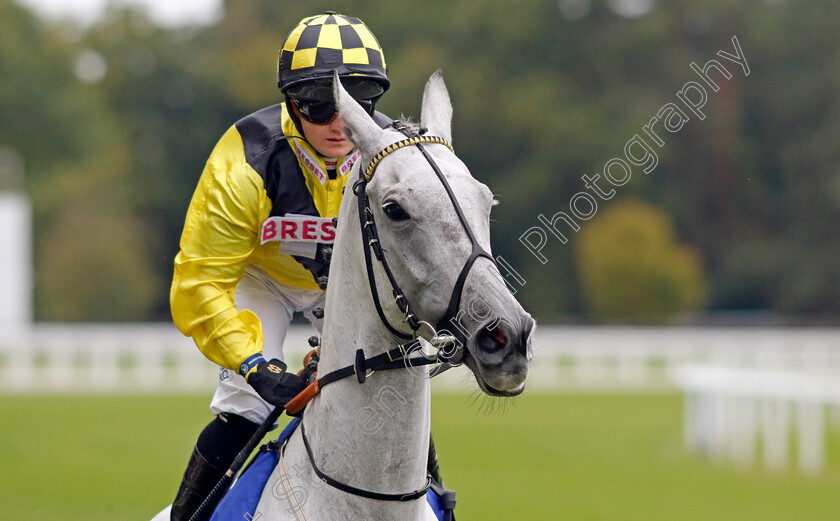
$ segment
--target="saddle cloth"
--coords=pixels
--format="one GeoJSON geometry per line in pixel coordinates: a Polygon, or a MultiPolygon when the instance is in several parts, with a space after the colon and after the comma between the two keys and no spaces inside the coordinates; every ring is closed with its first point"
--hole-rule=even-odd
{"type": "MultiPolygon", "coordinates": [[[[277,441],[261,447],[257,455],[218,504],[209,521],[240,521],[254,519],[255,511],[263,491],[274,468],[279,460],[279,448],[293,433],[300,422],[300,418],[294,417],[281,433],[277,441]]],[[[429,489],[426,496],[428,502],[439,521],[444,521],[444,513],[439,496],[433,489],[429,489]]]]}

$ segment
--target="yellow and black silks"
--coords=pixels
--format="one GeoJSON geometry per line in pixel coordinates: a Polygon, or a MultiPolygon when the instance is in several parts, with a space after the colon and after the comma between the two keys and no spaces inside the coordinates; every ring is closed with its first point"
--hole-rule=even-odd
{"type": "MultiPolygon", "coordinates": [[[[261,225],[268,217],[296,214],[330,217],[337,216],[349,168],[331,178],[324,177],[326,166],[322,157],[301,137],[282,102],[261,110],[240,120],[225,133],[209,157],[189,207],[180,243],[181,249],[175,259],[170,301],[174,324],[181,332],[193,338],[197,346],[207,358],[224,367],[237,371],[241,362],[253,354],[262,351],[263,337],[259,318],[249,310],[237,310],[234,304],[234,293],[247,265],[256,265],[282,284],[306,290],[320,291],[314,277],[326,274],[326,265],[322,259],[307,259],[278,253],[278,242],[259,243],[261,225]],[[309,161],[314,160],[318,163],[308,167],[302,155],[309,161]]],[[[379,122],[388,118],[377,114],[379,122]]]]}

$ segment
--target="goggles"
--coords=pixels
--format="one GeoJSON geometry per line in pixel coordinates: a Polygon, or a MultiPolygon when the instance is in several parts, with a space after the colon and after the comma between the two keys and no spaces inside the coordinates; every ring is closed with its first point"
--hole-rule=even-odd
{"type": "MultiPolygon", "coordinates": [[[[337,116],[337,109],[335,101],[331,100],[307,100],[291,98],[291,100],[297,108],[302,118],[313,124],[320,125],[325,125],[334,121],[337,116]]],[[[361,100],[356,100],[368,114],[372,114],[374,110],[374,100],[370,99],[363,99],[361,100]]]]}

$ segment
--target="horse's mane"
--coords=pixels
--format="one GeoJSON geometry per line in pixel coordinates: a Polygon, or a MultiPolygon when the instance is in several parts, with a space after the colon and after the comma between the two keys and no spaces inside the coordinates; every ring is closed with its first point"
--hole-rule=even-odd
{"type": "Polygon", "coordinates": [[[422,128],[420,124],[413,121],[410,116],[406,116],[402,113],[398,122],[403,125],[409,129],[414,132],[418,132],[419,133],[422,128]]]}

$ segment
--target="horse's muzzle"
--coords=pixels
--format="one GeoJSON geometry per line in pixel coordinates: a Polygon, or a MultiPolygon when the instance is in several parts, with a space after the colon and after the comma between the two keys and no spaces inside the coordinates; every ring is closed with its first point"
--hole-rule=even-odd
{"type": "Polygon", "coordinates": [[[528,363],[532,357],[532,335],[535,323],[528,313],[524,313],[514,324],[508,318],[486,323],[476,334],[473,339],[467,364],[473,371],[481,388],[489,394],[509,396],[521,393],[528,373],[528,363]]]}

